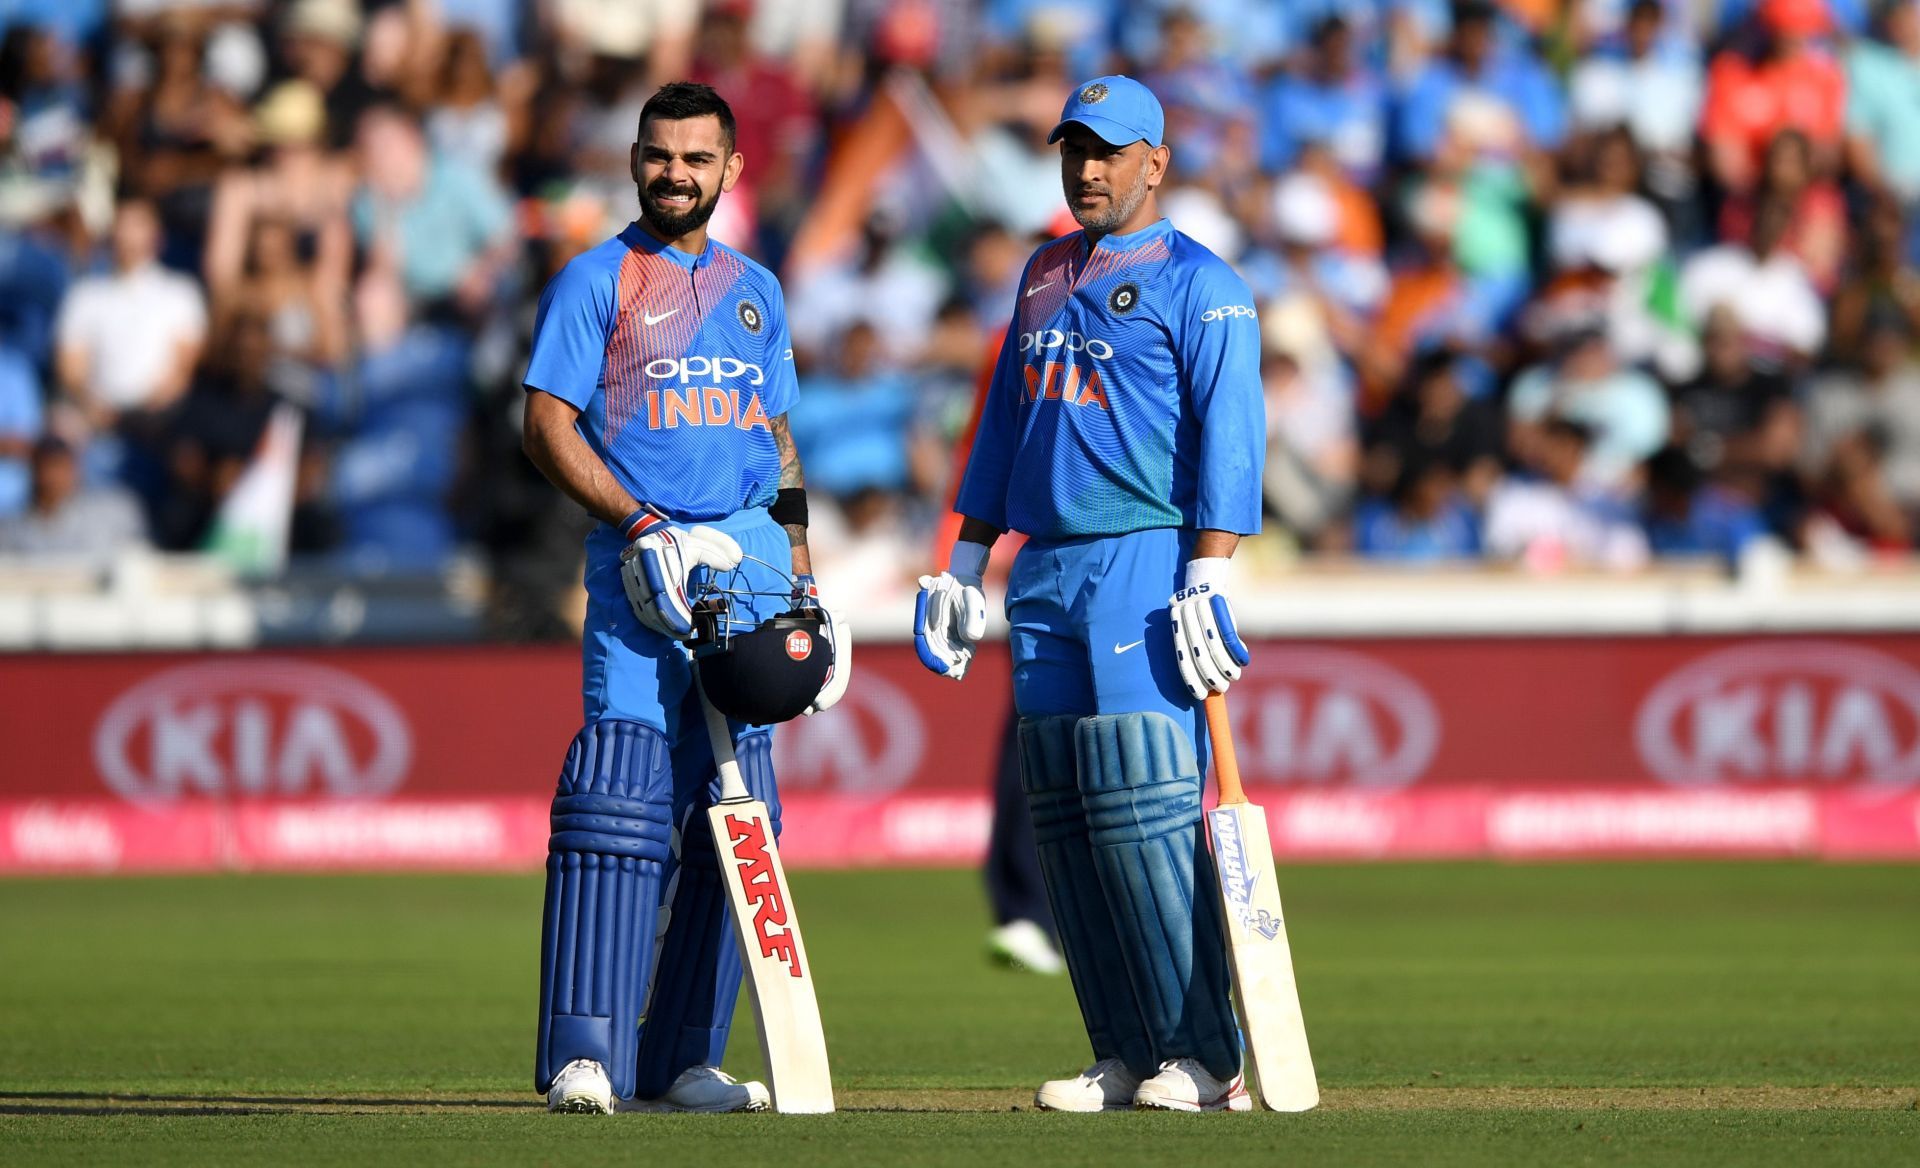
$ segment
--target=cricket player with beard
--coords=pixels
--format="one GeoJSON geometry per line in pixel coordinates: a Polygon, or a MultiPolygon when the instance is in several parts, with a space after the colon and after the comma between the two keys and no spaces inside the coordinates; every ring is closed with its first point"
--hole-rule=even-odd
{"type": "MultiPolygon", "coordinates": [[[[765,1109],[770,1097],[762,1083],[738,1083],[720,1070],[742,973],[705,808],[719,795],[698,688],[682,644],[694,634],[691,597],[718,572],[734,581],[734,617],[750,626],[788,608],[817,607],[808,554],[802,469],[784,417],[798,395],[782,293],[769,271],[707,235],[708,218],[742,173],[732,111],[712,88],[675,82],[645,103],[630,159],[642,215],[618,235],[569,262],[540,298],[526,385],[524,449],[549,479],[601,521],[587,539],[583,677],[585,724],[567,751],[552,807],[543,928],[536,1082],[554,1111],[646,1110],[717,1112],[765,1109]]],[[[768,727],[731,724],[745,784],[779,818],[768,727]]],[[[837,667],[810,710],[825,709],[844,691],[847,670],[837,667]]],[[[846,660],[845,630],[829,626],[839,662],[846,660]]]]}
{"type": "Polygon", "coordinates": [[[1041,1109],[1084,1112],[1137,1107],[1188,1111],[1249,1109],[1212,863],[1200,832],[1203,764],[1200,699],[1227,689],[1249,659],[1225,595],[1226,567],[1241,535],[1258,532],[1265,437],[1257,319],[1248,287],[1224,262],[1161,218],[1154,197],[1171,161],[1159,101],[1135,79],[1107,75],[1072,93],[1049,140],[1060,142],[1064,194],[1081,230],[1041,247],[1028,263],[955,506],[964,519],[946,572],[921,578],[915,618],[918,656],[936,674],[962,679],[986,622],[980,583],[995,539],[1009,529],[1029,537],[1011,567],[1007,601],[1022,770],[1044,877],[1095,1061],[1081,1075],[1042,1084],[1035,1099],[1041,1109]]]}

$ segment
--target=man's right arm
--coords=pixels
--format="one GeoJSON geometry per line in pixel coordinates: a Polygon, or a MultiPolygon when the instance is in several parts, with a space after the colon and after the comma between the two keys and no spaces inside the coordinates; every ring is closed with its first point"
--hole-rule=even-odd
{"type": "Polygon", "coordinates": [[[523,450],[549,481],[599,519],[619,530],[624,520],[641,508],[579,433],[576,425],[580,410],[560,398],[540,390],[529,390],[526,395],[523,429],[523,450]]]}

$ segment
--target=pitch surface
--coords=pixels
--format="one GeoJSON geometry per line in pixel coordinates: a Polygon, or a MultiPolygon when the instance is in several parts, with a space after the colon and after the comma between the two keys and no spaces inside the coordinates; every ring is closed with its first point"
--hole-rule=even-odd
{"type": "MultiPolygon", "coordinates": [[[[539,883],[524,877],[257,877],[0,883],[0,1141],[7,1164],[566,1164],[678,1162],[736,1165],[1045,1163],[1102,1165],[1225,1162],[1308,1164],[1904,1164],[1920,1145],[1920,869],[1670,864],[1514,867],[1482,865],[1287,868],[1281,874],[1325,1104],[1311,1114],[1046,1116],[1030,1109],[1036,1082],[1076,1068],[1086,1056],[1066,982],[992,970],[980,954],[986,921],[971,873],[797,873],[793,886],[817,969],[843,1112],[829,1117],[549,1117],[529,1086],[539,883]]],[[[758,1054],[744,1010],[731,1069],[750,1074],[758,1054]]]]}

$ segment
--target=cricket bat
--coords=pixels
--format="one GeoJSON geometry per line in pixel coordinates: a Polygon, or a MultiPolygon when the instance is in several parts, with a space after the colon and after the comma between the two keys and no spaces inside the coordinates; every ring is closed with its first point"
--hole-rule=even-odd
{"type": "Polygon", "coordinates": [[[1295,1113],[1315,1107],[1320,1098],[1307,1040],[1276,879],[1276,870],[1263,808],[1247,802],[1237,763],[1224,695],[1210,692],[1204,704],[1215,763],[1218,801],[1207,815],[1226,930],[1235,999],[1262,1102],[1270,1110],[1295,1113]]]}
{"type": "Polygon", "coordinates": [[[773,1109],[782,1113],[827,1113],[835,1110],[826,1046],[811,973],[766,804],[752,798],[740,774],[726,718],[701,695],[701,702],[721,784],[721,798],[707,813],[725,877],[737,941],[750,986],[773,1109]]]}

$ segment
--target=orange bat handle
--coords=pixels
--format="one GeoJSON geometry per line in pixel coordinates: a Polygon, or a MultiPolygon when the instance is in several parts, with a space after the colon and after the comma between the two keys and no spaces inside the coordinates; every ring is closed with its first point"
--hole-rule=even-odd
{"type": "Polygon", "coordinates": [[[1247,802],[1238,765],[1224,694],[1210,692],[1204,701],[1209,735],[1215,762],[1217,789],[1217,805],[1242,804],[1247,802]]]}

